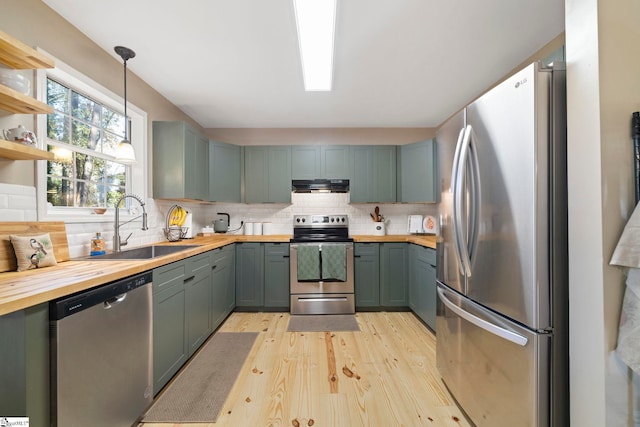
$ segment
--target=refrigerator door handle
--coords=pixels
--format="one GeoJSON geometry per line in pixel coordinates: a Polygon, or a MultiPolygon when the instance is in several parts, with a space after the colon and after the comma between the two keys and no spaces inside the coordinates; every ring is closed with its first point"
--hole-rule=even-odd
{"type": "Polygon", "coordinates": [[[454,246],[457,257],[457,263],[461,274],[465,275],[464,265],[462,263],[462,242],[461,238],[462,228],[462,217],[461,213],[462,207],[462,199],[457,196],[463,191],[461,175],[460,156],[465,129],[464,127],[460,130],[456,146],[452,171],[451,186],[453,194],[452,215],[453,226],[452,227],[454,246]]]}
{"type": "MultiPolygon", "coordinates": [[[[454,227],[455,232],[458,238],[457,243],[460,253],[460,261],[462,265],[464,273],[467,277],[471,277],[471,264],[469,254],[468,243],[464,231],[461,212],[466,193],[463,185],[466,180],[466,173],[470,149],[471,135],[471,126],[467,125],[464,129],[462,140],[460,147],[460,154],[458,162],[457,178],[454,196],[454,213],[457,209],[458,218],[455,222],[454,227]]],[[[465,217],[466,221],[469,222],[469,212],[467,211],[465,217]]]]}
{"type": "Polygon", "coordinates": [[[442,288],[438,287],[437,290],[439,296],[444,305],[457,315],[480,328],[485,330],[493,334],[523,347],[527,344],[528,338],[516,333],[503,328],[478,317],[470,313],[459,307],[448,299],[445,294],[445,292],[442,288]]]}
{"type": "MultiPolygon", "coordinates": [[[[467,250],[469,265],[472,265],[475,256],[478,243],[478,239],[481,191],[480,174],[480,169],[478,161],[477,148],[475,142],[475,134],[471,125],[468,125],[469,130],[468,143],[469,190],[469,204],[468,227],[467,250]]],[[[468,276],[471,277],[471,269],[470,266],[468,276]]]]}

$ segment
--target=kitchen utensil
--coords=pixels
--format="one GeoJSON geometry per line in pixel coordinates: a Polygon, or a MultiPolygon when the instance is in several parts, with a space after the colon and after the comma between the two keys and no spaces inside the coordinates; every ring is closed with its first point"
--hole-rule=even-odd
{"type": "Polygon", "coordinates": [[[216,213],[219,215],[225,216],[226,218],[227,219],[221,218],[213,221],[214,228],[215,232],[221,233],[225,233],[228,231],[230,223],[230,215],[227,213],[216,213]]]}
{"type": "Polygon", "coordinates": [[[24,126],[20,125],[16,128],[8,129],[3,129],[2,132],[3,138],[9,141],[16,142],[28,145],[33,145],[37,143],[37,139],[34,133],[28,130],[24,126]]]}
{"type": "Polygon", "coordinates": [[[374,220],[375,222],[379,222],[380,220],[380,210],[378,206],[376,206],[374,210],[374,220]]]}

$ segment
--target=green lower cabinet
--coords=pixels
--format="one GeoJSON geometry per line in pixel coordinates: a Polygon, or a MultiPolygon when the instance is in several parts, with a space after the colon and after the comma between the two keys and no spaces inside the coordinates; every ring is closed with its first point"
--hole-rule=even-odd
{"type": "Polygon", "coordinates": [[[381,262],[380,269],[380,288],[381,306],[386,307],[408,307],[408,243],[382,243],[380,246],[380,258],[381,262]]]}
{"type": "Polygon", "coordinates": [[[235,306],[235,250],[234,245],[229,245],[213,250],[211,266],[212,276],[211,310],[210,315],[210,330],[213,331],[222,323],[235,306]]]}
{"type": "Polygon", "coordinates": [[[44,303],[39,305],[1,316],[0,323],[0,416],[29,417],[30,426],[50,426],[49,341],[49,326],[48,303],[44,303]]]}
{"type": "Polygon", "coordinates": [[[154,270],[153,275],[154,280],[153,285],[153,375],[154,381],[153,388],[155,396],[179,370],[188,358],[188,351],[186,333],[186,293],[184,285],[185,271],[185,263],[180,261],[154,270]],[[156,278],[163,275],[173,281],[180,280],[175,285],[166,287],[156,278]]]}
{"type": "Polygon", "coordinates": [[[210,335],[210,320],[211,280],[211,267],[210,262],[211,258],[209,253],[204,253],[189,258],[186,260],[188,276],[184,281],[185,293],[185,306],[186,317],[188,357],[191,357],[210,335]]]}
{"type": "Polygon", "coordinates": [[[435,250],[411,244],[409,250],[409,306],[415,314],[425,322],[431,329],[435,331],[436,310],[436,263],[435,250]]]}
{"type": "Polygon", "coordinates": [[[264,243],[264,306],[270,308],[276,308],[288,310],[290,305],[290,274],[289,243],[264,243]]]}
{"type": "Polygon", "coordinates": [[[239,308],[258,308],[264,306],[264,247],[263,243],[249,242],[236,243],[236,306],[239,308]]]}
{"type": "Polygon", "coordinates": [[[379,243],[354,243],[354,267],[355,289],[355,303],[356,309],[366,309],[380,306],[380,270],[379,243]]]}

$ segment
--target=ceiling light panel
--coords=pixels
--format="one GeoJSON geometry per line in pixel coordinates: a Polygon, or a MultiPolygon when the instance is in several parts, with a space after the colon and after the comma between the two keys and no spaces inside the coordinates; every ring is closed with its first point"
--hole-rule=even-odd
{"type": "Polygon", "coordinates": [[[304,83],[306,91],[330,91],[332,87],[332,80],[336,7],[337,0],[293,0],[294,6],[304,83]]]}

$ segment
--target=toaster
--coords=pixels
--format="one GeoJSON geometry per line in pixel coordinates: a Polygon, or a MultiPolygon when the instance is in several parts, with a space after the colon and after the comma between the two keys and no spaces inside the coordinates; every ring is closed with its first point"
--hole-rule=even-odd
{"type": "Polygon", "coordinates": [[[424,233],[423,223],[424,219],[425,218],[421,215],[409,215],[408,218],[408,233],[413,234],[420,234],[424,233]]]}

